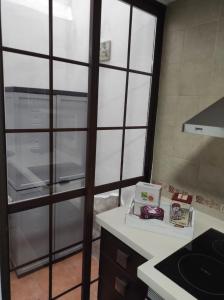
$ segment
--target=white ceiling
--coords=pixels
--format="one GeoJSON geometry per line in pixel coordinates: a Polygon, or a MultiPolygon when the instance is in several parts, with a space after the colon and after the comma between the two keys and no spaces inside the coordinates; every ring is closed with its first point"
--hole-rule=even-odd
{"type": "Polygon", "coordinates": [[[176,1],[174,0],[156,0],[166,5],[168,5],[170,3],[176,1]]]}

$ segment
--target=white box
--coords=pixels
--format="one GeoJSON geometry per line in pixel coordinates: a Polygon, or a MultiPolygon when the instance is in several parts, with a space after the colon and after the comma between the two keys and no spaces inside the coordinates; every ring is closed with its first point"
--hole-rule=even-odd
{"type": "Polygon", "coordinates": [[[139,203],[143,203],[143,205],[149,205],[156,206],[160,206],[161,190],[161,186],[159,185],[143,182],[139,182],[136,184],[135,195],[135,201],[139,203]]]}

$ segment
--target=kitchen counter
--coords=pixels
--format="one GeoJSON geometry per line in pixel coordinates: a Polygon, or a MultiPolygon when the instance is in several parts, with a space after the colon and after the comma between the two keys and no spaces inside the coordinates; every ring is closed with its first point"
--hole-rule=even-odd
{"type": "MultiPolygon", "coordinates": [[[[146,263],[138,267],[138,277],[146,284],[163,298],[166,300],[195,300],[196,298],[191,295],[171,280],[153,267],[158,263],[189,242],[191,240],[182,239],[170,236],[150,232],[130,227],[125,224],[125,215],[127,212],[127,208],[123,207],[119,207],[97,215],[96,219],[97,223],[115,236],[148,260],[146,263]]],[[[208,230],[211,227],[224,233],[224,222],[199,211],[196,211],[195,216],[195,225],[194,238],[208,230]]],[[[162,197],[162,201],[166,202],[170,200],[162,197]]]]}

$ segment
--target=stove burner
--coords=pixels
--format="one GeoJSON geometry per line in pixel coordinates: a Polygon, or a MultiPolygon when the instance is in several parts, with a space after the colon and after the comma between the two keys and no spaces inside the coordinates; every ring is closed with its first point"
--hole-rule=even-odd
{"type": "Polygon", "coordinates": [[[224,257],[224,240],[216,240],[212,243],[212,247],[216,254],[220,255],[220,256],[224,257]]]}
{"type": "Polygon", "coordinates": [[[222,275],[224,274],[224,264],[216,259],[210,256],[197,253],[199,254],[187,254],[181,257],[178,262],[178,266],[179,272],[183,279],[187,283],[199,291],[204,293],[208,295],[217,296],[224,296],[224,288],[222,275]]]}

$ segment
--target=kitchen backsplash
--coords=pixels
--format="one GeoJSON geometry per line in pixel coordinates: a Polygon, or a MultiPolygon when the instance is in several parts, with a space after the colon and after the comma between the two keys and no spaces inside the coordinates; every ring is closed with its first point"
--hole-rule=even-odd
{"type": "Polygon", "coordinates": [[[169,195],[174,191],[186,192],[194,195],[194,205],[203,210],[224,219],[224,213],[221,213],[224,205],[224,139],[214,138],[185,133],[181,131],[183,123],[208,106],[224,96],[224,11],[224,0],[179,0],[168,6],[165,27],[158,108],[154,154],[153,175],[153,181],[163,183],[163,193],[169,195]]]}

